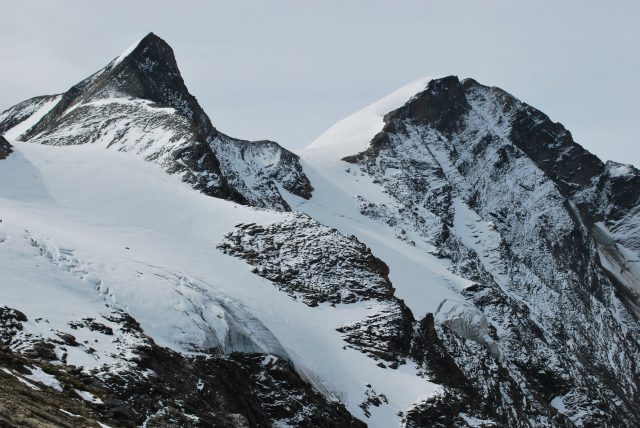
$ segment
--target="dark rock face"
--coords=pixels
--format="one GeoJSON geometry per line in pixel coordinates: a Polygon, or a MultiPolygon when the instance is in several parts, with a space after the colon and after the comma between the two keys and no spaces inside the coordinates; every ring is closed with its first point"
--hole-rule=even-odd
{"type": "Polygon", "coordinates": [[[194,96],[189,93],[178,68],[172,48],[163,39],[151,33],[140,41],[136,48],[113,69],[110,83],[131,96],[137,98],[150,100],[159,105],[172,107],[181,115],[188,119],[197,131],[195,136],[199,140],[205,140],[215,131],[207,115],[202,109],[194,96]]]}
{"type": "Polygon", "coordinates": [[[24,313],[5,306],[0,308],[0,340],[4,343],[8,343],[17,332],[22,330],[22,323],[28,320],[24,313]]]}
{"type": "MultiPolygon", "coordinates": [[[[534,109],[530,108],[517,110],[513,115],[511,126],[510,139],[514,145],[524,152],[560,189],[566,195],[571,196],[582,187],[592,186],[594,178],[602,174],[604,167],[602,161],[573,141],[571,134],[561,124],[552,122],[546,115],[534,109]]],[[[510,95],[503,93],[496,87],[489,90],[496,92],[496,96],[507,99],[510,95]]]]}
{"type": "Polygon", "coordinates": [[[456,77],[450,76],[440,79],[432,80],[424,91],[410,100],[402,107],[389,113],[385,118],[385,122],[390,123],[410,119],[417,124],[430,126],[444,134],[452,134],[461,124],[461,118],[470,108],[462,87],[456,77]]]}
{"type": "Polygon", "coordinates": [[[469,406],[465,401],[468,397],[461,396],[451,389],[445,389],[442,394],[426,399],[415,405],[403,414],[403,422],[405,426],[409,428],[432,427],[440,428],[457,427],[495,427],[496,423],[491,420],[482,419],[474,416],[470,413],[465,413],[469,406]]]}
{"type": "MultiPolygon", "coordinates": [[[[403,301],[393,298],[388,306],[360,321],[337,328],[337,331],[343,334],[343,338],[351,348],[359,350],[375,360],[383,360],[387,362],[389,367],[395,369],[401,363],[405,362],[411,343],[413,323],[413,315],[403,301]]],[[[385,363],[377,364],[382,367],[385,363]]]]}
{"type": "Polygon", "coordinates": [[[436,331],[433,314],[428,313],[416,326],[411,352],[411,356],[424,371],[423,375],[433,381],[443,386],[442,392],[415,404],[403,416],[404,423],[408,427],[432,426],[437,427],[462,426],[468,425],[466,418],[471,418],[477,422],[479,426],[495,426],[496,415],[492,408],[483,405],[483,397],[488,395],[489,391],[475,389],[472,383],[462,370],[436,331]]]}
{"type": "Polygon", "coordinates": [[[326,398],[309,387],[287,362],[270,355],[233,354],[231,358],[243,368],[243,373],[248,373],[251,391],[258,399],[268,418],[269,422],[265,425],[282,424],[289,426],[308,426],[365,427],[366,425],[349,414],[343,405],[336,402],[327,402],[326,398]]]}
{"type": "Polygon", "coordinates": [[[472,389],[468,380],[453,359],[439,337],[435,327],[433,314],[429,313],[417,324],[414,338],[411,349],[411,355],[415,361],[424,366],[428,376],[431,376],[436,383],[453,388],[457,388],[468,392],[472,389]]]}
{"type": "Polygon", "coordinates": [[[120,400],[128,405],[133,418],[138,425],[146,421],[152,426],[159,426],[177,424],[181,426],[267,427],[277,422],[287,423],[291,426],[307,426],[326,421],[333,426],[347,427],[364,426],[351,416],[341,404],[329,402],[300,377],[290,365],[274,356],[262,354],[233,354],[227,357],[187,357],[150,343],[148,347],[138,349],[139,359],[137,370],[150,371],[152,375],[140,376],[135,371],[115,376],[105,375],[106,382],[120,400]],[[187,415],[198,416],[197,421],[187,415]]]}
{"type": "Polygon", "coordinates": [[[608,161],[606,164],[604,174],[599,178],[598,187],[604,199],[604,216],[608,224],[612,225],[637,208],[640,203],[640,171],[631,165],[626,165],[608,161]]]}
{"type": "Polygon", "coordinates": [[[195,98],[188,92],[178,68],[172,48],[163,40],[151,32],[142,39],[134,49],[125,57],[114,60],[104,69],[75,85],[63,95],[61,101],[35,126],[25,136],[26,140],[50,128],[69,108],[96,97],[101,98],[114,94],[122,94],[132,98],[148,100],[160,106],[171,107],[180,115],[186,118],[193,126],[196,139],[204,142],[215,129],[195,98]]]}
{"type": "Polygon", "coordinates": [[[418,338],[430,337],[431,345],[426,347],[420,338],[414,341],[414,356],[419,362],[422,351],[429,376],[452,389],[446,399],[417,405],[408,418],[418,425],[438,414],[454,425],[457,411],[466,411],[506,425],[559,425],[584,424],[630,426],[640,422],[639,394],[640,380],[634,368],[640,363],[640,348],[635,338],[639,328],[632,312],[637,307],[633,259],[628,251],[638,251],[639,214],[637,170],[630,166],[602,162],[573,141],[569,132],[540,112],[499,89],[483,86],[472,80],[452,77],[431,81],[426,89],[397,110],[386,114],[384,129],[372,140],[369,150],[343,159],[373,177],[396,202],[382,208],[362,198],[358,202],[363,213],[388,224],[400,232],[411,229],[440,249],[440,255],[452,262],[452,271],[478,284],[466,290],[458,302],[444,302],[435,317],[435,326],[421,325],[418,338]],[[459,398],[472,391],[483,391],[471,410],[461,407],[459,398]],[[596,237],[593,230],[599,220],[610,228],[596,237]],[[608,358],[613,347],[619,359],[608,358]]]}
{"type": "MultiPolygon", "coordinates": [[[[290,193],[308,199],[313,189],[300,164],[297,156],[273,142],[265,141],[251,142],[232,138],[216,130],[194,96],[189,93],[181,76],[171,46],[152,33],[141,40],[132,51],[113,61],[104,68],[71,88],[29,129],[20,136],[21,140],[53,145],[102,144],[108,148],[134,152],[151,162],[159,163],[167,172],[178,175],[194,188],[208,195],[258,207],[286,210],[290,208],[278,189],[279,184],[290,193]]],[[[0,130],[4,132],[31,116],[56,97],[38,97],[18,105],[0,114],[0,130]]]]}
{"type": "Polygon", "coordinates": [[[11,145],[4,137],[0,136],[0,160],[6,159],[13,151],[13,149],[11,145]]]}

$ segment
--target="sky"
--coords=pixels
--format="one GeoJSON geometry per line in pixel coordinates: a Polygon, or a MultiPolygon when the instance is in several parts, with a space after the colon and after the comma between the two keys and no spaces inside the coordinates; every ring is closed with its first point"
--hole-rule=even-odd
{"type": "Polygon", "coordinates": [[[471,77],[486,85],[499,86],[565,125],[581,145],[603,158],[640,166],[640,1],[491,1],[276,0],[192,1],[96,1],[78,0],[30,1],[0,0],[1,21],[0,30],[0,111],[35,95],[60,93],[103,66],[144,35],[152,31],[172,45],[185,82],[219,130],[237,138],[275,140],[289,149],[304,147],[334,123],[412,81],[427,76],[457,75],[461,78],[471,77]]]}

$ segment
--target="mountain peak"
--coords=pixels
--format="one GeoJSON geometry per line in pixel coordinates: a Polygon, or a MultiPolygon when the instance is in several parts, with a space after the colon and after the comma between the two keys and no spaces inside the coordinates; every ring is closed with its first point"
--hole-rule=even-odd
{"type": "Polygon", "coordinates": [[[70,88],[62,97],[61,101],[47,114],[45,118],[27,133],[26,138],[36,135],[52,123],[60,118],[70,109],[77,105],[91,100],[122,97],[148,100],[162,107],[172,108],[179,114],[193,123],[195,133],[198,139],[205,141],[217,132],[194,96],[188,91],[177,64],[173,50],[169,44],[151,31],[140,40],[133,44],[118,57],[111,61],[106,67],[70,88]]]}
{"type": "Polygon", "coordinates": [[[167,42],[152,32],[150,32],[145,36],[132,44],[118,57],[111,64],[110,68],[115,68],[121,63],[130,58],[157,60],[163,59],[173,63],[173,64],[177,70],[177,66],[172,48],[170,46],[167,42]]]}
{"type": "Polygon", "coordinates": [[[149,32],[142,40],[141,38],[140,44],[141,44],[146,41],[154,40],[164,42],[164,40],[162,39],[154,33],[153,32],[149,32]]]}
{"type": "Polygon", "coordinates": [[[385,115],[385,123],[410,118],[420,124],[429,124],[439,131],[447,135],[451,133],[457,128],[461,117],[470,109],[462,84],[457,76],[451,75],[440,78],[430,80],[424,90],[413,97],[403,106],[385,115]]]}
{"type": "Polygon", "coordinates": [[[198,133],[201,139],[215,131],[213,126],[193,95],[189,93],[180,73],[173,50],[167,42],[151,32],[137,43],[133,45],[112,63],[109,72],[113,75],[109,80],[109,85],[111,89],[136,98],[147,99],[160,105],[173,108],[179,113],[195,123],[198,133]]]}

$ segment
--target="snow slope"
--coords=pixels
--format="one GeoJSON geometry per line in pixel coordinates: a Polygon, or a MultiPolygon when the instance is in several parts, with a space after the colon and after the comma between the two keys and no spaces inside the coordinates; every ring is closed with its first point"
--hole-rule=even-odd
{"type": "Polygon", "coordinates": [[[327,130],[306,147],[306,151],[316,154],[324,153],[331,158],[341,158],[365,150],[371,140],[382,128],[384,124],[383,119],[384,115],[406,103],[410,98],[425,88],[432,77],[425,77],[412,82],[340,121],[327,130]]]}
{"type": "MultiPolygon", "coordinates": [[[[251,272],[245,264],[222,254],[215,246],[238,222],[268,224],[286,219],[288,214],[251,208],[199,194],[158,167],[124,153],[105,151],[95,145],[55,147],[13,141],[16,152],[0,164],[0,182],[12,184],[0,187],[2,241],[0,248],[3,267],[0,271],[0,302],[22,311],[30,318],[25,330],[32,335],[52,336],[58,331],[69,331],[68,322],[89,317],[97,318],[116,309],[124,310],[139,321],[144,331],[160,344],[184,353],[201,352],[222,338],[229,327],[231,317],[240,324],[250,313],[254,320],[250,332],[265,351],[290,357],[298,369],[345,403],[352,413],[364,419],[360,404],[369,385],[387,396],[389,404],[372,410],[371,426],[397,425],[397,412],[430,395],[434,386],[415,375],[415,367],[409,363],[396,370],[382,369],[365,354],[346,348],[335,327],[359,320],[368,310],[360,304],[311,307],[294,300],[251,272]],[[45,318],[47,322],[31,321],[37,318],[45,318]]],[[[88,368],[126,364],[126,354],[114,360],[109,337],[94,332],[77,338],[93,342],[97,352],[90,356],[70,347],[66,361],[88,368]]]]}
{"type": "Polygon", "coordinates": [[[375,254],[390,266],[390,277],[399,298],[403,299],[418,319],[429,312],[434,313],[443,300],[456,298],[471,282],[451,273],[446,263],[431,252],[436,249],[417,237],[410,230],[401,240],[393,229],[361,213],[355,196],[359,195],[381,204],[392,205],[392,201],[369,176],[351,171],[355,168],[340,159],[347,155],[352,155],[367,148],[371,140],[382,128],[384,124],[382,117],[390,111],[402,105],[417,93],[424,89],[430,77],[413,82],[339,122],[298,153],[303,161],[304,168],[314,187],[314,197],[307,201],[291,195],[288,202],[294,209],[305,212],[322,223],[336,228],[346,234],[352,234],[372,248],[375,254]],[[413,239],[417,245],[408,244],[413,239]]]}

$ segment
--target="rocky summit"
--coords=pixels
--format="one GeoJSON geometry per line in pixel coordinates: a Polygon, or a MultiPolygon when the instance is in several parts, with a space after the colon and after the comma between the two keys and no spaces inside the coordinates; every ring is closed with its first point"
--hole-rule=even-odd
{"type": "Polygon", "coordinates": [[[640,425],[640,174],[634,166],[601,160],[580,146],[562,125],[503,90],[454,76],[417,81],[344,119],[296,154],[274,142],[238,140],[219,131],[184,84],[171,47],[151,32],[101,69],[62,94],[33,97],[0,113],[0,412],[1,426],[144,427],[311,427],[635,427],[640,425]]]}

